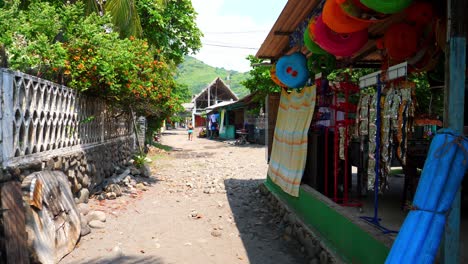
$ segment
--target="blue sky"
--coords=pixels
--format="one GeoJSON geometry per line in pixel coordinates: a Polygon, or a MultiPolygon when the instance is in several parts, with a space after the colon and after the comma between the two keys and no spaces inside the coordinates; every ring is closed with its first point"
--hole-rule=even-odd
{"type": "Polygon", "coordinates": [[[285,0],[192,0],[193,6],[198,13],[197,22],[198,26],[205,35],[202,40],[203,48],[194,56],[211,66],[244,72],[250,69],[248,61],[245,58],[250,54],[255,54],[278,17],[287,1],[285,0]]]}

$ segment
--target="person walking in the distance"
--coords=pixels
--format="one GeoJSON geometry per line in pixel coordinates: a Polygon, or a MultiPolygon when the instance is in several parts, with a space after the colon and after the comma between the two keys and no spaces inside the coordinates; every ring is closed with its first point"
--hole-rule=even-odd
{"type": "Polygon", "coordinates": [[[211,139],[218,136],[217,134],[218,124],[216,114],[212,114],[211,116],[210,114],[210,128],[211,132],[210,135],[210,139],[211,139]]]}
{"type": "Polygon", "coordinates": [[[188,124],[187,129],[188,127],[188,140],[193,141],[193,129],[194,131],[193,126],[191,120],[188,124]]]}

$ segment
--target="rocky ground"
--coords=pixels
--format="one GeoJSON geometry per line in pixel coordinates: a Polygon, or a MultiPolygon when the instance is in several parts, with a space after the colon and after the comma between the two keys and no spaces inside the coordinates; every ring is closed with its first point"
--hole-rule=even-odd
{"type": "MultiPolygon", "coordinates": [[[[136,176],[131,173],[118,179],[118,187],[109,187],[106,192],[92,196],[87,205],[80,204],[80,210],[91,228],[91,232],[82,238],[74,251],[63,259],[60,263],[159,263],[163,264],[176,263],[254,263],[258,264],[279,263],[307,263],[303,247],[291,238],[282,218],[272,212],[265,197],[261,195],[258,186],[266,178],[265,146],[247,145],[237,146],[232,143],[196,138],[192,141],[187,140],[186,131],[169,130],[162,138],[162,144],[173,147],[172,151],[162,151],[152,148],[150,152],[152,176],[148,178],[136,176]]],[[[127,171],[123,167],[117,177],[127,171]]]]}

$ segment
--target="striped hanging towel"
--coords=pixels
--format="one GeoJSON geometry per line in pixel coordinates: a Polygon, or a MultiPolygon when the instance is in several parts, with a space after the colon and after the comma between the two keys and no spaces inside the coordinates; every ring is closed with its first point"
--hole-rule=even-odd
{"type": "Polygon", "coordinates": [[[316,99],[316,86],[311,86],[303,88],[301,92],[294,91],[289,94],[284,90],[282,91],[279,106],[270,161],[268,171],[268,175],[272,181],[280,187],[287,193],[298,198],[299,193],[299,189],[305,166],[307,155],[308,133],[309,128],[313,115],[316,99]]]}

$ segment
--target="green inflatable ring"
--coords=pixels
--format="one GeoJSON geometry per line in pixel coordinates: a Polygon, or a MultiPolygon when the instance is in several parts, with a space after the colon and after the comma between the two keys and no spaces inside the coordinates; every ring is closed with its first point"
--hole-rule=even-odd
{"type": "Polygon", "coordinates": [[[310,73],[329,73],[335,69],[336,65],[336,59],[333,55],[329,54],[313,54],[308,58],[307,65],[310,73]]]}
{"type": "Polygon", "coordinates": [[[304,43],[307,49],[314,54],[329,54],[324,50],[319,46],[319,45],[314,42],[310,36],[309,32],[310,31],[306,28],[304,32],[304,37],[303,35],[304,41],[304,43]]]}
{"type": "Polygon", "coordinates": [[[381,13],[388,14],[392,14],[400,12],[411,4],[412,0],[361,0],[360,2],[369,8],[381,13]]]}

